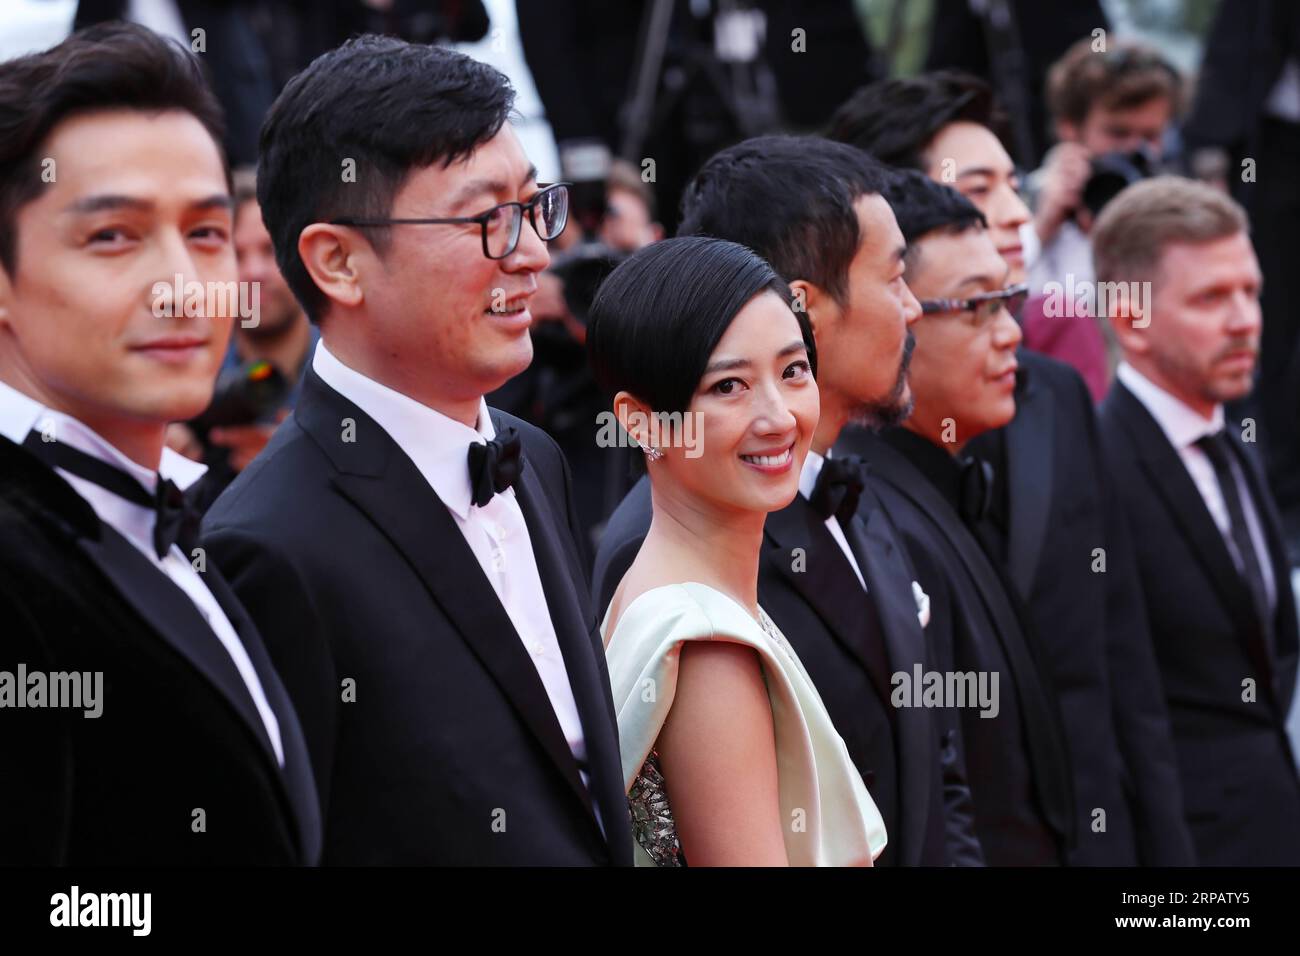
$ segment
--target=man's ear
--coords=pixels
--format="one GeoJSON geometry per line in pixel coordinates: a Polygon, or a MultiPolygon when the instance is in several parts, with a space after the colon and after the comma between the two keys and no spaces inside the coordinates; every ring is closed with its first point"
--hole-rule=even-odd
{"type": "Polygon", "coordinates": [[[789,283],[793,297],[792,308],[795,312],[804,312],[808,317],[815,339],[819,338],[827,325],[838,313],[839,307],[831,295],[820,287],[806,280],[796,279],[789,283]]]}
{"type": "Polygon", "coordinates": [[[374,255],[370,245],[356,229],[324,223],[312,223],[301,231],[298,242],[298,251],[306,269],[317,287],[330,299],[344,306],[355,307],[364,302],[364,292],[360,279],[359,260],[366,255],[374,255]]]}
{"type": "Polygon", "coordinates": [[[1140,304],[1130,302],[1127,296],[1113,296],[1111,304],[1109,321],[1116,340],[1125,354],[1144,355],[1150,351],[1149,333],[1151,305],[1150,300],[1140,304]]]}
{"type": "Polygon", "coordinates": [[[650,424],[651,409],[647,405],[626,391],[619,391],[615,396],[613,402],[614,413],[622,428],[642,447],[647,447],[647,443],[651,441],[650,424]]]}

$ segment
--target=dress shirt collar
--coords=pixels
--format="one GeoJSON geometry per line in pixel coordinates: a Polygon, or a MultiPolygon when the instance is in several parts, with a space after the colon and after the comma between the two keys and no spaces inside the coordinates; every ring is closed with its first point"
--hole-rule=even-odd
{"type": "Polygon", "coordinates": [[[799,491],[807,500],[811,498],[821,471],[826,459],[831,456],[831,450],[824,456],[814,451],[810,447],[800,473],[799,486],[799,491]]]}
{"type": "Polygon", "coordinates": [[[485,400],[481,397],[476,430],[471,428],[349,367],[331,353],[323,339],[317,344],[312,361],[313,371],[330,387],[357,406],[378,424],[412,461],[442,502],[463,521],[469,517],[472,497],[468,466],[468,448],[471,443],[492,440],[496,435],[485,400]]]}
{"type": "Polygon", "coordinates": [[[1203,416],[1182,401],[1151,381],[1145,376],[1126,362],[1121,362],[1117,369],[1117,378],[1138,399],[1157,422],[1174,448],[1181,451],[1191,446],[1203,436],[1216,433],[1222,430],[1225,424],[1225,416],[1221,403],[1215,406],[1210,420],[1206,420],[1203,416]]]}
{"type": "Polygon", "coordinates": [[[206,465],[191,460],[168,448],[164,448],[157,473],[132,460],[96,432],[76,419],[47,407],[4,382],[0,382],[0,435],[20,446],[32,430],[44,431],[48,421],[57,440],[108,463],[134,477],[151,493],[155,491],[158,475],[171,480],[182,490],[189,487],[207,471],[206,465]]]}

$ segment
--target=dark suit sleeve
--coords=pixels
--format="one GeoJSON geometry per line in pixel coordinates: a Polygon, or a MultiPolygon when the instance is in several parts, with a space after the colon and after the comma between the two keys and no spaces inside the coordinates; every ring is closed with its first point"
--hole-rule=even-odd
{"type": "MultiPolygon", "coordinates": [[[[950,866],[985,866],[982,850],[975,832],[973,802],[966,774],[960,719],[955,708],[942,708],[935,711],[935,731],[940,734],[939,753],[943,783],[945,843],[950,866]]],[[[930,620],[925,630],[927,667],[943,674],[956,670],[953,656],[955,619],[951,597],[945,579],[926,551],[913,540],[908,540],[906,549],[916,573],[916,579],[930,599],[930,620]]]]}
{"type": "MultiPolygon", "coordinates": [[[[68,727],[69,711],[61,708],[7,709],[0,711],[0,823],[0,865],[52,866],[65,864],[64,851],[69,834],[74,768],[68,727]]],[[[0,644],[0,669],[15,675],[18,663],[25,664],[28,672],[52,672],[60,669],[51,657],[33,613],[4,587],[4,570],[0,568],[0,617],[3,621],[0,644]]],[[[17,687],[15,693],[25,693],[25,688],[17,687]]]]}
{"type": "Polygon", "coordinates": [[[336,672],[329,639],[327,615],[323,615],[305,584],[305,578],[290,560],[266,542],[237,527],[204,525],[203,544],[210,560],[215,563],[253,620],[299,717],[315,773],[323,819],[327,814],[343,677],[336,672]]]}
{"type": "MultiPolygon", "coordinates": [[[[1102,477],[1106,526],[1106,641],[1107,667],[1111,687],[1112,711],[1137,842],[1139,862],[1152,866],[1189,866],[1195,864],[1193,844],[1185,821],[1182,791],[1165,698],[1152,643],[1132,540],[1123,506],[1112,486],[1113,477],[1104,468],[1102,477]]],[[[1093,418],[1093,445],[1099,447],[1093,418]]]]}

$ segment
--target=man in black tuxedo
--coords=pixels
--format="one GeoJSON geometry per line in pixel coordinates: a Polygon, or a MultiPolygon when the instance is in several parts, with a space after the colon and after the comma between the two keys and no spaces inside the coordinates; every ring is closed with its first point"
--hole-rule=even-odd
{"type": "MultiPolygon", "coordinates": [[[[864,487],[861,461],[827,454],[848,421],[892,422],[907,414],[910,398],[907,382],[908,327],[920,313],[902,277],[902,238],[881,192],[888,172],[852,148],[812,138],[760,137],[720,152],[703,167],[686,191],[683,231],[740,241],[764,255],[790,283],[798,303],[807,310],[816,337],[821,415],[795,501],[767,518],[758,599],[797,650],[884,819],[890,843],[875,865],[980,865],[982,856],[971,829],[970,801],[954,735],[925,710],[892,706],[894,675],[930,666],[907,552],[880,501],[864,487]]],[[[597,554],[594,589],[604,609],[639,549],[652,520],[648,481],[642,479],[611,516],[597,554]]]]}
{"type": "Polygon", "coordinates": [[[872,466],[868,478],[898,526],[931,603],[931,642],[937,673],[969,675],[992,693],[942,702],[958,715],[975,811],[975,828],[989,865],[1050,865],[1063,863],[1074,837],[1073,794],[1068,755],[1056,698],[1027,631],[1016,595],[985,548],[981,523],[992,493],[992,468],[963,452],[967,441],[1004,424],[1015,414],[1016,349],[1022,336],[1007,307],[1023,294],[1023,286],[1007,286],[1008,268],[988,236],[982,215],[958,193],[912,170],[897,177],[885,190],[908,244],[908,278],[926,313],[916,325],[911,377],[915,406],[903,425],[874,434],[862,429],[847,429],[837,448],[865,456],[872,466]]]}
{"type": "Polygon", "coordinates": [[[1099,217],[1095,246],[1099,281],[1128,284],[1129,297],[1110,301],[1108,313],[1125,358],[1100,413],[1103,444],[1137,544],[1137,578],[1143,587],[1182,773],[1187,816],[1200,864],[1217,865],[1300,865],[1300,778],[1284,725],[1295,689],[1297,662],[1296,604],[1278,518],[1254,444],[1254,422],[1228,423],[1222,405],[1249,394],[1261,332],[1261,273],[1249,239],[1246,215],[1235,202],[1208,186],[1167,176],[1129,187],[1099,217]]]}
{"type": "MultiPolygon", "coordinates": [[[[1003,563],[1026,614],[1063,717],[1071,758],[1079,839],[1068,861],[1073,865],[1189,865],[1194,862],[1190,836],[1182,820],[1182,796],[1169,726],[1139,589],[1130,570],[1134,557],[1113,485],[1102,461],[1094,412],[1081,376],[1073,369],[1022,347],[1019,351],[1014,417],[1008,425],[974,438],[966,450],[991,464],[997,478],[984,532],[994,556],[1003,563]]],[[[1015,166],[998,136],[1006,127],[986,85],[972,77],[946,72],[890,81],[863,88],[837,111],[830,133],[895,166],[918,170],[962,193],[987,219],[989,236],[1009,267],[1008,282],[1024,282],[1025,264],[1020,233],[1031,217],[1019,195],[1015,166]]]]}
{"type": "Polygon", "coordinates": [[[545,433],[487,407],[482,396],[526,368],[531,358],[529,301],[549,260],[545,241],[559,234],[567,218],[564,186],[542,189],[507,120],[514,92],[497,70],[445,49],[368,36],[350,42],[317,60],[287,85],[263,128],[258,197],[281,271],[321,333],[294,415],[206,514],[204,539],[254,617],[301,715],[317,775],[325,827],[324,863],[628,865],[632,841],[603,647],[589,599],[566,462],[545,433]]]}
{"type": "Polygon", "coordinates": [[[222,116],[195,59],[142,28],[113,26],[83,31],[50,50],[0,64],[0,385],[0,763],[0,863],[50,865],[315,864],[322,848],[318,802],[302,728],[254,626],[195,540],[197,527],[182,490],[204,469],[163,447],[167,423],[197,414],[208,403],[233,322],[231,312],[206,291],[236,286],[228,173],[220,149],[222,116]]]}

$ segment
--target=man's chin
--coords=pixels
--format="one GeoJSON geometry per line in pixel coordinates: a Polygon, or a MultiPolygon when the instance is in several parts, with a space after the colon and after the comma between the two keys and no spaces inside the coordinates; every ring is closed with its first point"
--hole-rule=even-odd
{"type": "Polygon", "coordinates": [[[491,358],[496,359],[491,364],[493,373],[483,378],[490,387],[485,389],[485,394],[499,389],[512,379],[526,371],[532,363],[534,352],[530,336],[525,335],[522,341],[510,345],[491,358]]]}
{"type": "Polygon", "coordinates": [[[850,418],[851,423],[876,431],[900,425],[911,415],[914,407],[914,400],[910,388],[905,388],[901,395],[892,397],[889,401],[862,406],[850,418]]]}

